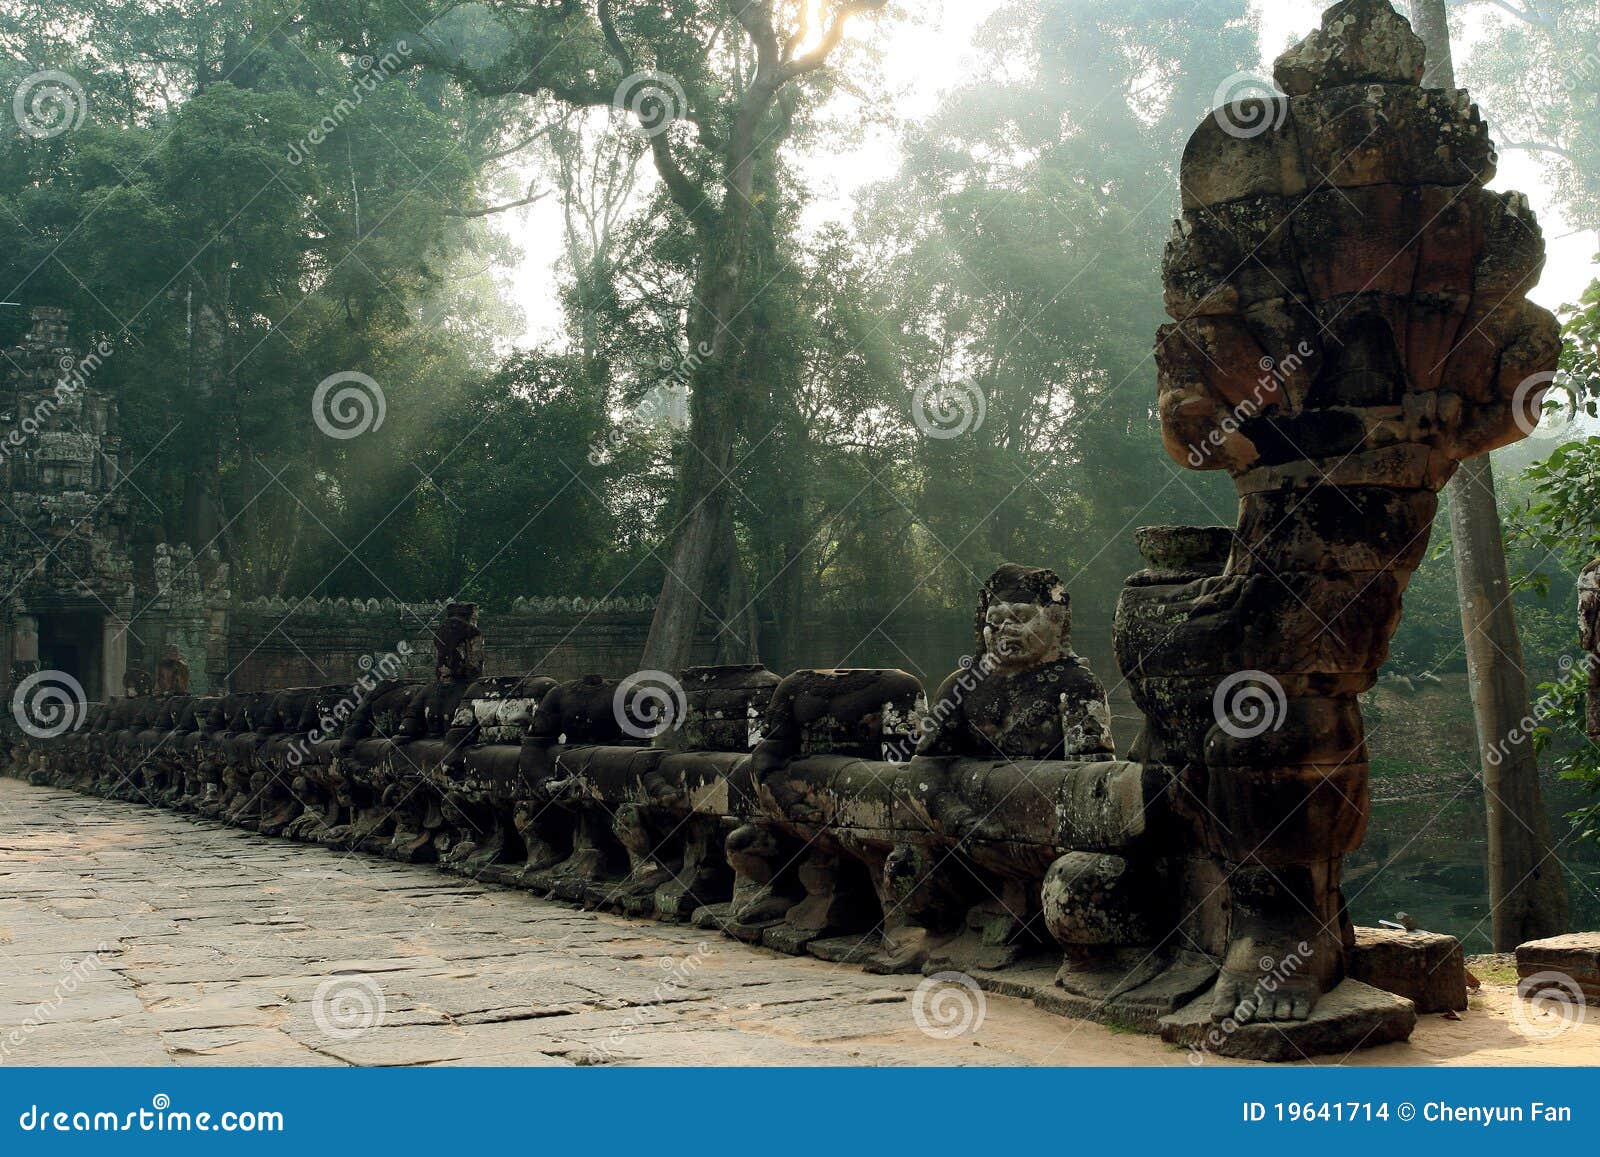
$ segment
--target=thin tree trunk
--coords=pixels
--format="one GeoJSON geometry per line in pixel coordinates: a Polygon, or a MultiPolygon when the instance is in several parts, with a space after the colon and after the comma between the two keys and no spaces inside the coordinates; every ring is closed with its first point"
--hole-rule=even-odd
{"type": "MultiPolygon", "coordinates": [[[[1509,951],[1523,942],[1565,932],[1569,906],[1560,864],[1552,853],[1550,825],[1539,782],[1536,756],[1525,720],[1529,705],[1523,654],[1512,603],[1491,458],[1486,454],[1462,463],[1448,488],[1450,520],[1471,697],[1474,711],[1486,804],[1492,936],[1497,951],[1509,951]]],[[[1455,88],[1445,0],[1412,0],[1413,25],[1427,47],[1426,87],[1455,88]]]]}

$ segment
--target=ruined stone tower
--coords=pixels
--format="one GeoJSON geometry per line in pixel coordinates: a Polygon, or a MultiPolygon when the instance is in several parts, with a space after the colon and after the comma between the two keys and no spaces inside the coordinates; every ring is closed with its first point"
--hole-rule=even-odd
{"type": "Polygon", "coordinates": [[[33,670],[59,670],[78,680],[90,700],[121,693],[130,640],[128,625],[134,611],[133,571],[129,543],[129,496],[120,483],[125,467],[114,398],[94,384],[97,373],[113,348],[106,342],[85,351],[70,344],[67,314],[58,308],[34,307],[29,330],[20,344],[6,351],[0,395],[0,648],[4,661],[0,674],[7,690],[33,670]]]}

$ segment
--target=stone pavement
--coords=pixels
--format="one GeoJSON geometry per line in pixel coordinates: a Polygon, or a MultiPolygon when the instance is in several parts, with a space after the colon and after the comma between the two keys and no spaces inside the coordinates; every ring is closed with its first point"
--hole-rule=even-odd
{"type": "MultiPolygon", "coordinates": [[[[694,929],[587,912],[415,866],[264,837],[161,810],[92,798],[0,778],[0,1064],[240,1065],[621,1064],[713,1065],[1189,1064],[1188,1053],[1152,1038],[1059,1018],[1019,1000],[950,987],[917,996],[920,977],[873,977],[854,967],[786,957],[694,929]],[[927,1025],[965,1030],[943,1039],[918,1027],[927,1025]]],[[[1425,1017],[1412,1044],[1366,1051],[1359,1063],[1541,1063],[1545,1054],[1477,1015],[1499,1034],[1487,1053],[1449,1023],[1425,1017]]]]}

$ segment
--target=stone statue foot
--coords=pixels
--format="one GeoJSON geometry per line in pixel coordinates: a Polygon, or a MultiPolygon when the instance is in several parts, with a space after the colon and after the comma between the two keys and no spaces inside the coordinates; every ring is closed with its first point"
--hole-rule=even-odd
{"type": "Polygon", "coordinates": [[[747,882],[735,884],[728,914],[731,920],[741,924],[762,926],[783,920],[796,902],[794,898],[777,890],[770,884],[755,884],[747,882]]]}
{"type": "Polygon", "coordinates": [[[1211,1015],[1214,1022],[1231,1020],[1241,1024],[1271,1021],[1303,1021],[1309,1017],[1325,989],[1315,957],[1315,939],[1302,940],[1292,936],[1266,937],[1244,934],[1229,943],[1215,989],[1211,1015]]]}
{"type": "Polygon", "coordinates": [[[574,850],[571,856],[551,869],[550,876],[560,879],[593,880],[603,876],[604,858],[599,849],[591,847],[581,847],[574,850]]]}
{"type": "Polygon", "coordinates": [[[615,906],[630,914],[652,914],[655,909],[655,895],[658,888],[673,881],[674,877],[669,870],[657,862],[649,861],[636,866],[626,878],[607,889],[601,903],[606,906],[615,906]]]}
{"type": "Polygon", "coordinates": [[[1058,971],[1055,984],[1070,994],[1101,1003],[1108,1002],[1152,980],[1164,970],[1166,962],[1159,953],[1145,948],[1131,947],[1124,949],[1108,949],[1067,957],[1058,971]]]}
{"type": "Polygon", "coordinates": [[[427,829],[416,832],[397,832],[385,852],[389,857],[405,862],[430,862],[436,859],[438,854],[433,841],[434,833],[427,829]]]}
{"type": "Polygon", "coordinates": [[[865,972],[881,974],[904,974],[921,972],[932,954],[953,937],[946,935],[942,936],[919,926],[903,926],[885,930],[881,938],[879,950],[867,957],[863,964],[865,972]]]}
{"type": "Polygon", "coordinates": [[[562,852],[551,842],[525,832],[523,838],[525,849],[525,865],[524,872],[539,872],[552,868],[564,859],[562,852]]]}

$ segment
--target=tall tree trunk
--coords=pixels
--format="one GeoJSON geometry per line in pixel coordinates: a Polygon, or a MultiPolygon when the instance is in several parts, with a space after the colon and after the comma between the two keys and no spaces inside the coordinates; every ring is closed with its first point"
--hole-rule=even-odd
{"type": "MultiPolygon", "coordinates": [[[[1523,941],[1559,934],[1567,929],[1568,903],[1560,862],[1553,856],[1549,821],[1542,796],[1535,752],[1524,721],[1530,709],[1522,649],[1512,604],[1491,459],[1487,453],[1462,463],[1447,490],[1470,691],[1474,711],[1486,803],[1492,936],[1496,950],[1509,951],[1523,941]]],[[[1455,88],[1445,0],[1412,0],[1413,22],[1427,49],[1426,87],[1455,88]]]]}
{"type": "MultiPolygon", "coordinates": [[[[676,524],[665,564],[666,571],[640,665],[645,669],[675,672],[690,664],[703,610],[711,608],[721,615],[726,601],[727,566],[719,565],[731,555],[736,559],[729,481],[734,469],[735,424],[728,394],[733,375],[726,373],[726,328],[734,310],[722,307],[723,295],[717,292],[708,304],[709,327],[717,332],[710,340],[714,353],[693,377],[694,397],[688,443],[680,457],[678,499],[674,509],[676,524]]],[[[735,269],[719,269],[713,276],[738,277],[735,269]]]]}
{"type": "Polygon", "coordinates": [[[753,182],[757,151],[756,128],[771,105],[774,93],[750,98],[735,121],[726,156],[725,201],[717,222],[703,233],[695,300],[701,304],[689,328],[691,348],[711,350],[692,374],[691,429],[679,472],[676,524],[663,583],[640,665],[647,669],[674,672],[689,664],[703,608],[726,605],[726,568],[718,568],[725,551],[735,551],[730,483],[741,403],[740,352],[730,348],[731,328],[746,308],[745,261],[751,224],[753,182]]]}
{"type": "Polygon", "coordinates": [[[183,508],[179,517],[178,540],[188,543],[198,552],[217,542],[223,523],[220,515],[220,464],[222,455],[218,427],[223,418],[223,399],[228,393],[230,345],[228,338],[228,320],[230,280],[225,269],[214,275],[211,284],[194,272],[187,295],[189,391],[194,407],[190,421],[200,427],[189,434],[199,449],[184,482],[183,508]],[[221,289],[213,294],[212,283],[221,289]]]}

